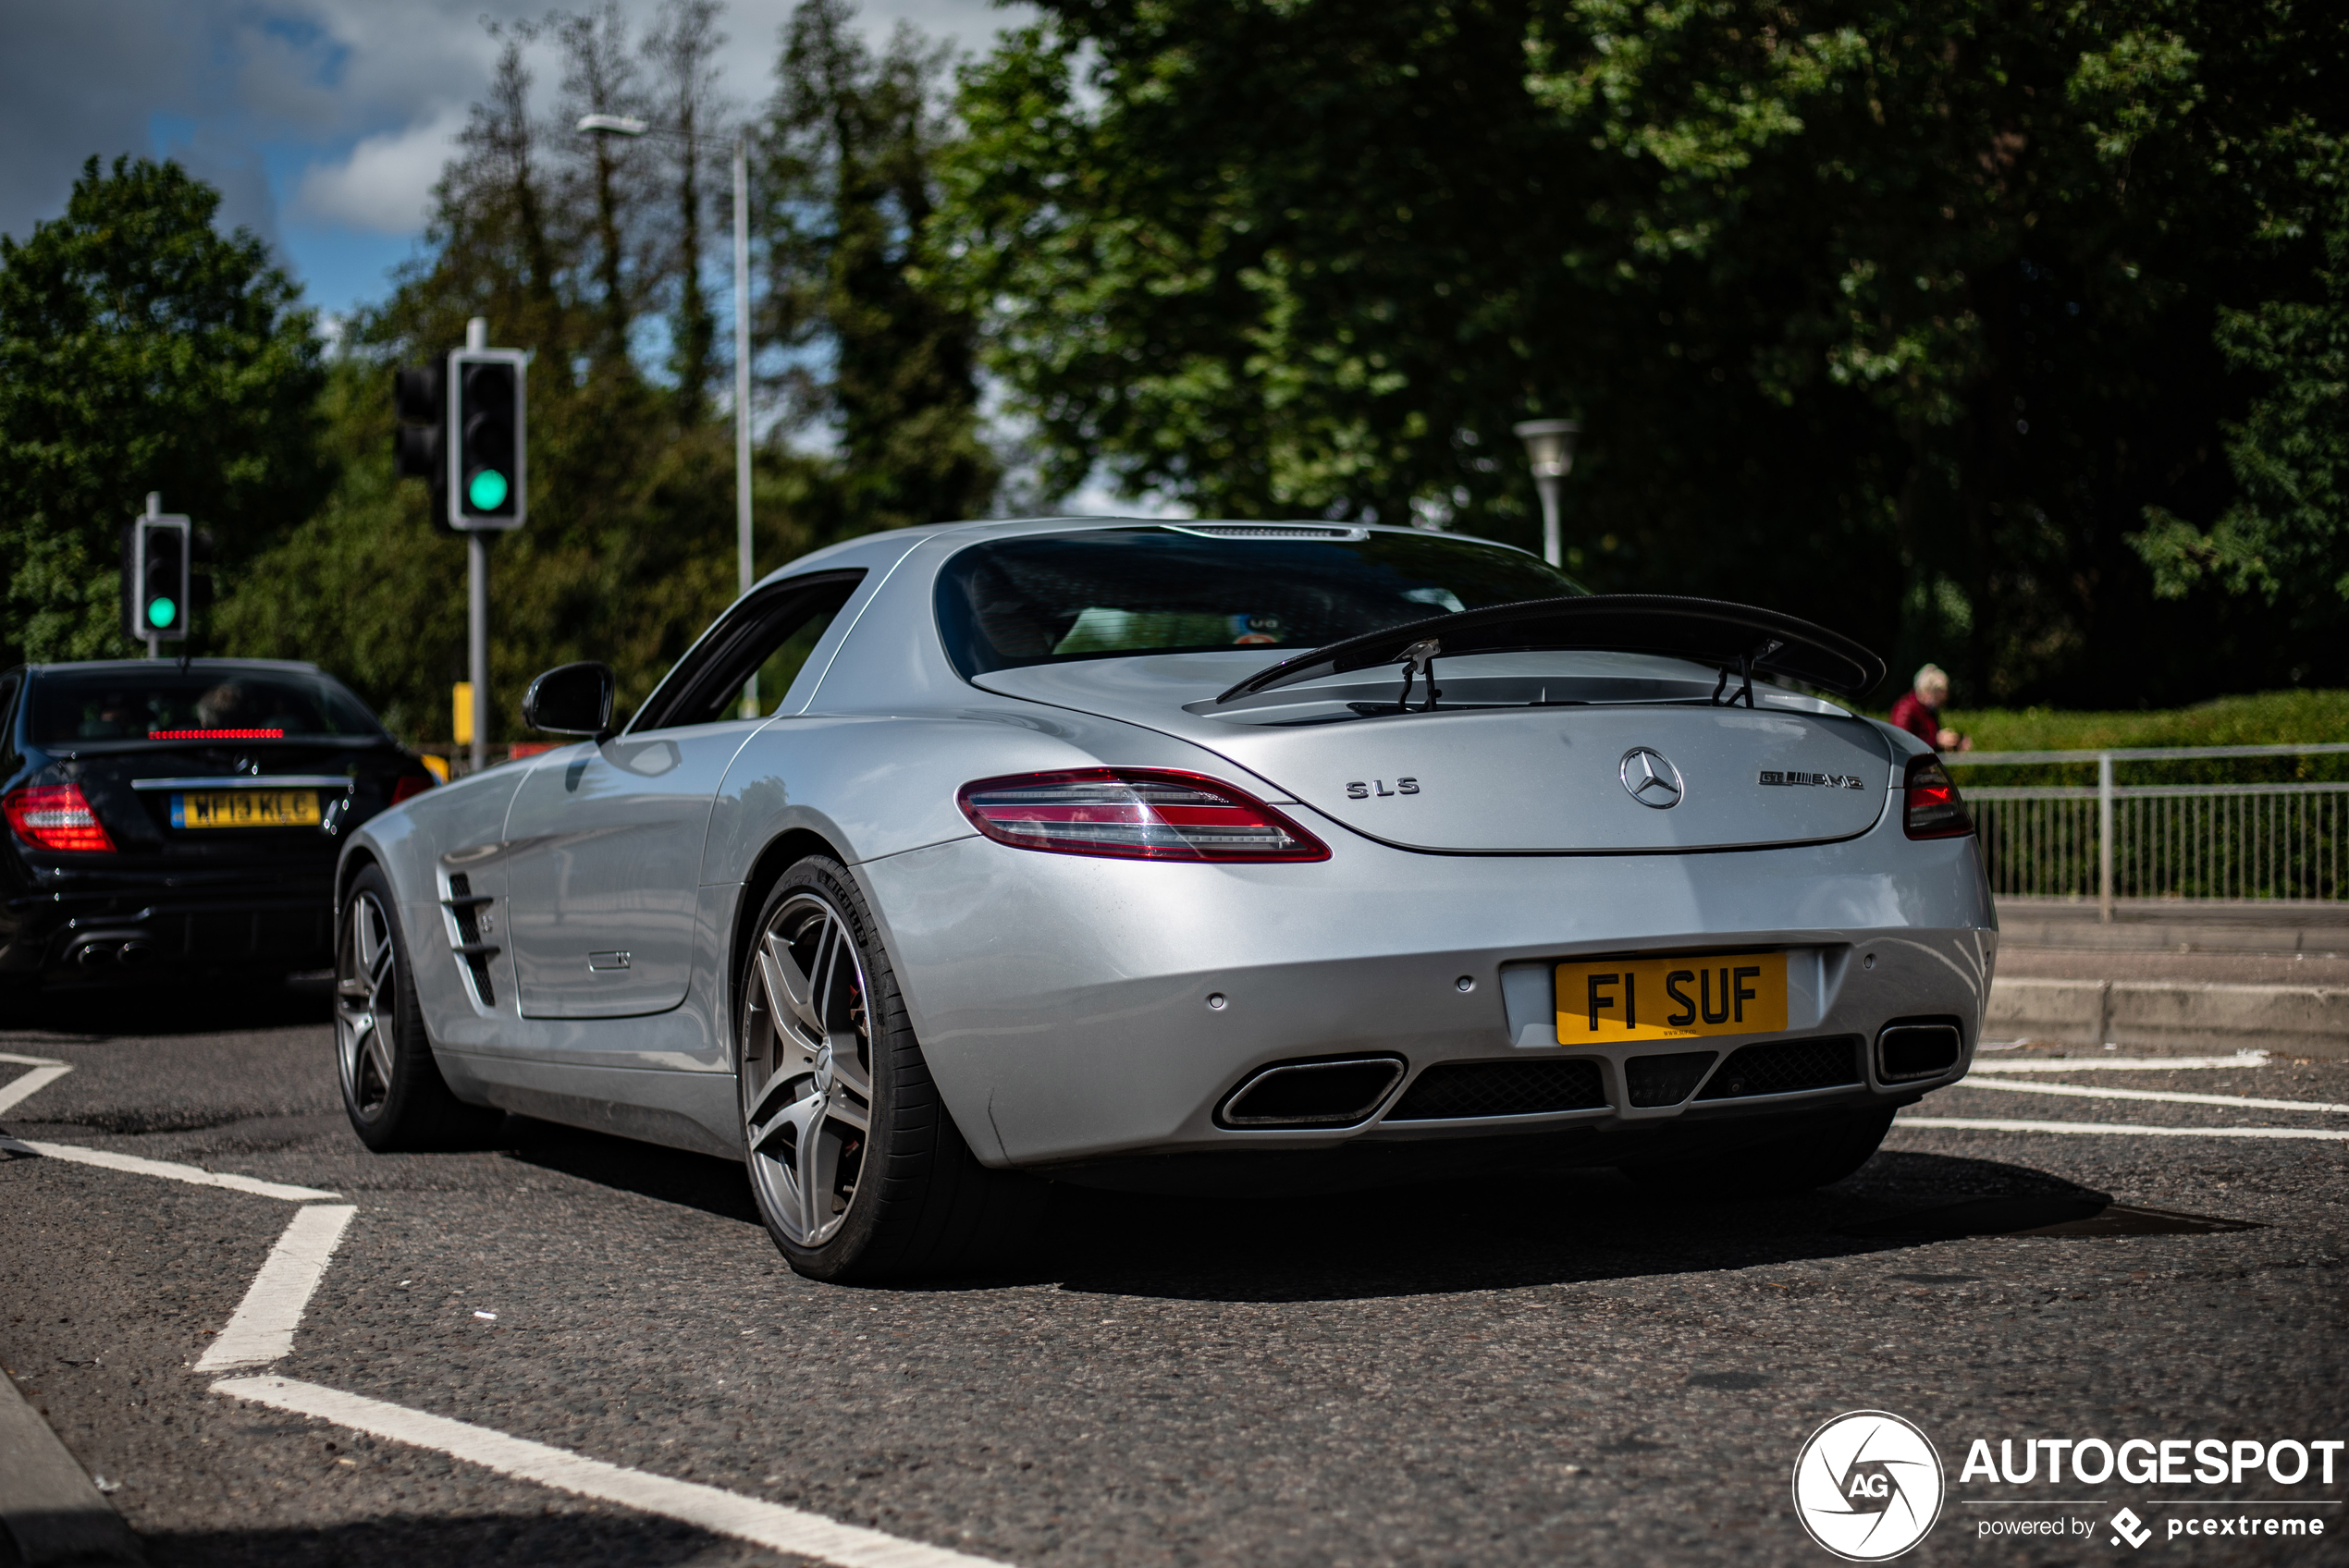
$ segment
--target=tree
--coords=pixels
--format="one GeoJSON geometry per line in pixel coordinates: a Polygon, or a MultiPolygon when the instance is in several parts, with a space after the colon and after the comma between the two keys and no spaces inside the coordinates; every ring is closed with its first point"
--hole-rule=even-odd
{"type": "MultiPolygon", "coordinates": [[[[327,476],[316,454],[323,354],[311,312],[252,232],[216,232],[217,193],[173,164],[123,158],[107,170],[89,159],[60,218],[40,223],[23,243],[0,236],[0,661],[117,656],[130,652],[118,605],[118,532],[154,490],[212,538],[217,570],[229,573],[316,507],[327,476]]],[[[197,646],[213,636],[200,590],[197,646]]]]}
{"type": "Polygon", "coordinates": [[[763,141],[762,213],[770,283],[759,337],[793,356],[784,382],[789,428],[827,427],[838,439],[825,531],[845,533],[983,515],[1001,478],[1001,465],[981,438],[976,382],[976,321],[930,277],[929,223],[938,202],[938,165],[953,138],[938,102],[950,56],[902,24],[878,58],[861,42],[848,0],[802,0],[789,20],[763,141]]]}
{"type": "Polygon", "coordinates": [[[715,28],[721,7],[715,0],[666,0],[658,26],[645,46],[659,80],[658,109],[675,171],[673,254],[669,273],[676,291],[670,324],[670,370],[675,380],[680,417],[690,421],[707,414],[709,386],[717,367],[717,325],[702,284],[704,197],[699,183],[717,120],[715,54],[727,41],[715,28]]]}
{"type": "MultiPolygon", "coordinates": [[[[1206,510],[1444,522],[1531,543],[1532,518],[1508,423],[1531,413],[1581,416],[1585,450],[1569,489],[1575,568],[1593,584],[1753,598],[1842,626],[1907,661],[1937,655],[1979,696],[2151,701],[2349,664],[2312,620],[2281,640],[2273,618],[2208,594],[2164,602],[2138,546],[2147,516],[2215,517],[2233,491],[2221,440],[2258,395],[2249,328],[2273,300],[2317,306],[2318,246],[2285,222],[2270,145],[2293,125],[2333,136],[2344,23],[2322,9],[2152,0],[2067,8],[1899,0],[1410,0],[1237,6],[1187,0],[1144,6],[1063,0],[966,77],[939,240],[973,307],[988,311],[991,361],[1065,484],[1094,467],[1206,510]]],[[[2322,355],[2294,383],[2322,399],[2322,355]]],[[[2292,493],[2320,493],[2304,450],[2292,493]]]]}

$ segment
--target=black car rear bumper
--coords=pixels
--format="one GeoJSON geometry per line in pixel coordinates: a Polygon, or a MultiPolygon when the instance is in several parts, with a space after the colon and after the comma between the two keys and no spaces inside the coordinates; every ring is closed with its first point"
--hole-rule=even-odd
{"type": "Polygon", "coordinates": [[[6,941],[0,943],[0,975],[100,983],[166,970],[215,967],[264,968],[285,972],[327,968],[333,962],[331,869],[313,877],[273,879],[262,886],[161,891],[29,894],[8,900],[6,941]]]}

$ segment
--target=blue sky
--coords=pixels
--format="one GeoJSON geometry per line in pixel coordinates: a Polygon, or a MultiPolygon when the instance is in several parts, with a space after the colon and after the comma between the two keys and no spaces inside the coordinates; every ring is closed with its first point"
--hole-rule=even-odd
{"type": "MultiPolygon", "coordinates": [[[[482,20],[543,16],[548,0],[0,0],[0,130],[8,153],[0,162],[0,231],[20,237],[58,213],[85,158],[169,154],[223,191],[223,222],[249,227],[273,243],[313,302],[332,315],[386,293],[385,272],[412,252],[429,189],[470,104],[485,88],[497,47],[482,20]]],[[[792,0],[732,0],[725,18],[724,92],[745,106],[766,96],[779,31],[792,0]]],[[[978,0],[864,0],[864,17],[878,38],[901,19],[976,50],[1027,12],[978,0]]],[[[657,13],[654,0],[621,0],[640,29],[657,13]]]]}

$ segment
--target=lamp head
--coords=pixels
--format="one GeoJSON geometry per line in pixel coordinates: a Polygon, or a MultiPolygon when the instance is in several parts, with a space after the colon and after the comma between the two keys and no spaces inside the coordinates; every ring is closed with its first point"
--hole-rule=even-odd
{"type": "Polygon", "coordinates": [[[588,114],[580,118],[574,129],[582,134],[610,134],[634,138],[646,135],[649,128],[647,122],[638,117],[604,114],[588,114]]]}
{"type": "Polygon", "coordinates": [[[1578,437],[1581,428],[1578,421],[1547,419],[1520,422],[1512,428],[1525,446],[1531,469],[1537,477],[1561,478],[1570,471],[1578,437]]]}

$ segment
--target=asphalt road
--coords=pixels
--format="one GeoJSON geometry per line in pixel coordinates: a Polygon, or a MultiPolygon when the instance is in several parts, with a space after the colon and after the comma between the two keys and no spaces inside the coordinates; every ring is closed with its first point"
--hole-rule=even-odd
{"type": "MultiPolygon", "coordinates": [[[[2153,1539],[2143,1554],[2212,1562],[2349,1562],[2349,1460],[2330,1485],[2016,1487],[1959,1477],[1971,1439],[2348,1438],[2349,1143],[1902,1129],[1856,1178],[1798,1201],[1658,1202],[1608,1171],[1320,1199],[1197,1202],[1069,1194],[1037,1259],[1008,1276],[891,1291],[817,1286],[789,1273],[756,1220],[739,1169],[722,1162],[510,1118],[499,1148],[471,1154],[372,1157],[343,1125],[317,990],[200,1002],[171,995],[60,1007],[0,1035],[0,1051],[67,1060],[75,1070],[0,1115],[6,1133],[336,1191],[359,1209],[287,1356],[270,1371],[1010,1563],[1043,1565],[1830,1562],[1796,1524],[1789,1476],[1805,1436],[1839,1412],[1880,1408],[1916,1421],[1939,1449],[1951,1500],[1911,1562],[2100,1562],[2139,1554],[2109,1539],[1984,1538],[1983,1520],[2132,1508],[2157,1530],[2220,1499],[2289,1500],[2332,1528],[2323,1539],[2153,1539]],[[2089,1194],[2257,1227],[2158,1235],[1995,1234],[2095,1211],[2089,1194]]],[[[215,1394],[191,1364],[234,1310],[289,1218],[285,1202],[36,1157],[0,1163],[1,1359],[163,1564],[772,1563],[767,1550],[215,1394]]],[[[2349,1114],[2044,1096],[1962,1085],[1918,1109],[1937,1116],[2187,1127],[2349,1128],[2349,1114]]],[[[2349,1065],[2277,1063],[2256,1069],[2034,1074],[2056,1082],[2349,1103],[2349,1065]]]]}

